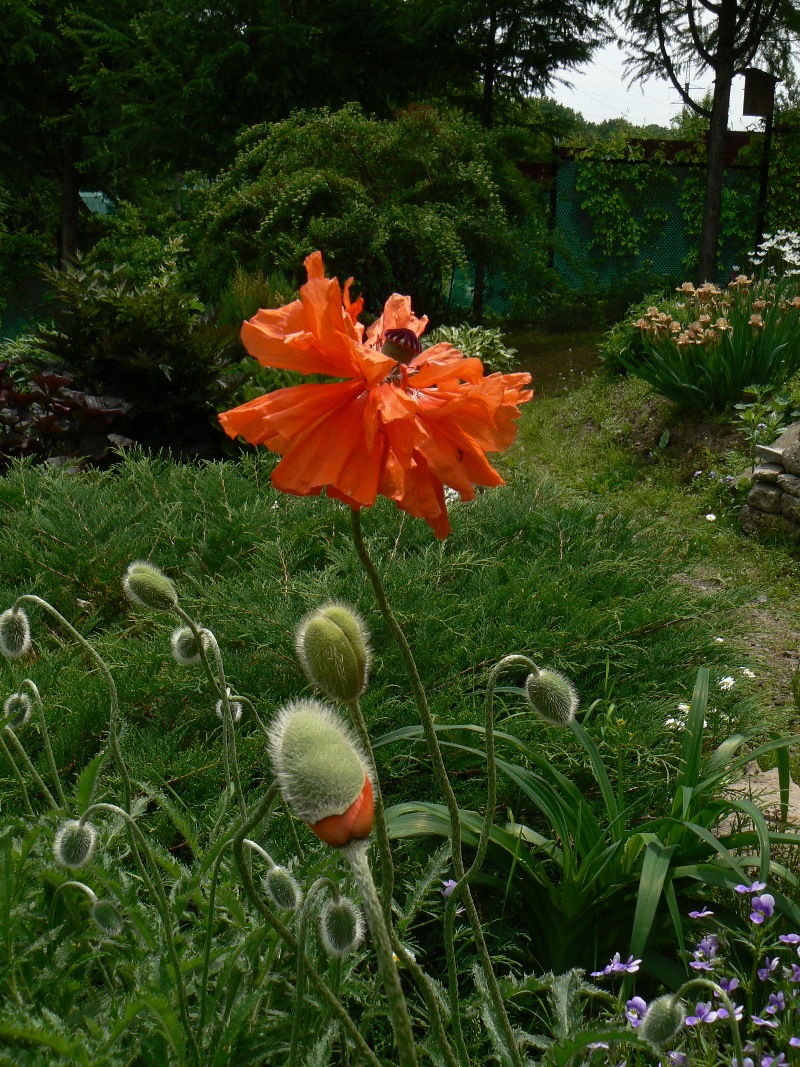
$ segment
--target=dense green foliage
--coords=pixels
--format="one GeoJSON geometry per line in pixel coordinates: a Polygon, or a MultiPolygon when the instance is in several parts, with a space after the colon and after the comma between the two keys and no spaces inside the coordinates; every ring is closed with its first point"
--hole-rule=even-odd
{"type": "Polygon", "coordinates": [[[336,112],[299,112],[284,122],[252,129],[242,137],[236,162],[207,190],[195,194],[201,205],[190,239],[196,276],[212,293],[221,291],[238,266],[295,274],[307,253],[322,248],[329,271],[343,278],[353,275],[370,308],[378,308],[392,290],[411,294],[415,306],[433,315],[442,305],[445,279],[455,261],[464,261],[468,251],[500,266],[510,257],[513,220],[534,205],[524,180],[479,127],[458,114],[417,107],[386,123],[366,117],[355,105],[336,112]]]}

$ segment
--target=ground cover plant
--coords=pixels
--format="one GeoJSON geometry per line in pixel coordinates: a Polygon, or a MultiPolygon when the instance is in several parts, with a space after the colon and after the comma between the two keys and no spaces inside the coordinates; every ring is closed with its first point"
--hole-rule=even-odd
{"type": "MultiPolygon", "coordinates": [[[[12,819],[2,841],[6,885],[4,979],[15,1006],[2,1033],[9,1048],[35,1062],[84,1056],[88,1062],[257,1062],[333,1062],[560,1063],[624,1051],[654,1063],[664,1042],[685,1040],[682,980],[697,970],[680,950],[680,907],[739,885],[750,890],[753,915],[796,922],[791,864],[781,858],[795,837],[769,828],[755,806],[737,802],[750,824],[721,829],[718,818],[738,805],[720,794],[737,761],[758,755],[747,689],[754,671],[730,658],[743,588],[707,595],[673,579],[689,551],[633,518],[524,470],[519,449],[504,461],[509,485],[460,503],[396,496],[441,536],[452,521],[456,540],[433,543],[425,526],[376,501],[364,519],[345,502],[292,500],[268,488],[288,476],[265,457],[182,469],[132,453],[115,471],[73,478],[19,464],[1,485],[9,548],[0,561],[0,582],[14,606],[0,617],[0,635],[12,656],[3,724],[8,794],[29,813],[12,819]],[[597,978],[625,977],[619,997],[609,996],[575,971],[545,975],[541,931],[523,934],[525,909],[592,889],[611,889],[585,937],[597,978]],[[310,766],[293,739],[300,729],[337,748],[337,809],[328,811],[331,764],[310,766]],[[139,608],[159,610],[145,622],[123,612],[119,577],[131,558],[148,555],[176,577],[177,585],[147,562],[128,566],[124,588],[139,608]],[[303,696],[308,683],[348,709],[357,742],[336,716],[303,696]],[[359,941],[357,909],[343,898],[361,899],[372,931],[368,945],[343,962],[335,953],[359,941]],[[375,805],[377,897],[362,843],[375,805]],[[374,644],[369,689],[364,625],[341,601],[361,604],[374,644]],[[266,747],[286,804],[264,825],[274,794],[266,747]],[[324,798],[308,804],[309,775],[328,775],[324,798]],[[639,966],[650,1009],[626,996],[639,966]],[[31,654],[24,610],[50,655],[31,654]],[[66,972],[63,995],[42,1010],[45,989],[66,972]],[[64,634],[82,646],[94,668],[87,677],[64,634]],[[585,695],[581,725],[567,674],[585,695]],[[449,825],[443,849],[431,840],[441,833],[442,795],[449,825]],[[313,845],[303,821],[339,851],[313,845]],[[422,653],[417,666],[403,632],[422,653]]],[[[358,340],[365,366],[380,352],[400,373],[388,380],[398,396],[421,367],[401,326],[389,323],[358,340]]],[[[568,944],[576,912],[553,907],[552,945],[568,944]]],[[[764,741],[763,755],[777,754],[785,792],[789,737],[764,741]]],[[[688,1027],[724,1017],[703,1002],[688,1027]]],[[[748,928],[719,911],[733,939],[748,928]]],[[[255,405],[268,422],[280,409],[273,400],[255,405]]],[[[342,298],[321,275],[315,292],[342,298]]],[[[721,1003],[734,1023],[738,1011],[721,988],[721,1003]]],[[[437,353],[445,368],[458,357],[446,345],[437,353]]],[[[706,945],[693,962],[717,966],[706,945]]],[[[273,329],[287,308],[259,320],[273,329]]],[[[341,328],[355,321],[345,305],[341,328]]]]}

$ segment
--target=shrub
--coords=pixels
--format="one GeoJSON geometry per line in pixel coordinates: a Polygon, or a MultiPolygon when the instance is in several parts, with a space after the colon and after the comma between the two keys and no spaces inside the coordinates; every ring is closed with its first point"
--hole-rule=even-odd
{"type": "Polygon", "coordinates": [[[636,303],[629,307],[624,317],[614,324],[605,334],[599,347],[600,355],[607,369],[615,373],[626,373],[631,365],[638,363],[646,358],[646,350],[642,330],[638,324],[646,315],[649,309],[664,303],[668,299],[663,291],[649,293],[636,303]]]}
{"type": "Polygon", "coordinates": [[[344,279],[352,272],[370,307],[393,291],[408,293],[433,315],[444,308],[446,282],[455,261],[465,262],[468,253],[482,256],[488,267],[513,259],[513,219],[535,200],[524,179],[500,151],[495,152],[490,135],[465,116],[420,106],[386,122],[366,117],[355,104],[338,111],[298,112],[283,122],[254,127],[241,136],[238,158],[207,191],[195,191],[198,216],[191,235],[198,284],[215,300],[238,268],[283,272],[294,279],[298,262],[318,248],[344,279]]]}
{"type": "Polygon", "coordinates": [[[630,372],[646,380],[654,391],[682,407],[723,410],[740,399],[747,386],[764,386],[777,389],[800,370],[800,297],[796,283],[751,280],[741,274],[723,290],[708,282],[696,290],[690,281],[683,283],[676,298],[650,308],[633,325],[640,331],[645,355],[639,361],[620,352],[618,357],[630,372]]]}
{"type": "Polygon", "coordinates": [[[423,336],[423,346],[427,347],[440,342],[445,342],[460,350],[466,356],[480,359],[489,372],[510,372],[517,366],[517,350],[504,342],[502,331],[498,328],[492,328],[462,324],[458,326],[442,326],[423,336]]]}

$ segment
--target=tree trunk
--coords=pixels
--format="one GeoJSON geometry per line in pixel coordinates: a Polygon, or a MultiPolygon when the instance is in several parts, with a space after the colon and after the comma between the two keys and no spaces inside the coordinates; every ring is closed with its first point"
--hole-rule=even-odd
{"type": "Polygon", "coordinates": [[[718,29],[719,33],[716,57],[714,91],[708,138],[708,154],[706,184],[699,254],[698,279],[700,283],[707,281],[716,282],[718,269],[718,251],[722,205],[722,196],[731,89],[734,72],[734,55],[736,24],[736,0],[723,0],[719,16],[718,29]]]}
{"type": "Polygon", "coordinates": [[[67,262],[73,259],[77,251],[79,209],[80,199],[79,195],[80,177],[76,168],[78,157],[77,145],[70,141],[65,147],[62,165],[61,190],[62,196],[60,254],[60,265],[63,269],[67,262]]]}

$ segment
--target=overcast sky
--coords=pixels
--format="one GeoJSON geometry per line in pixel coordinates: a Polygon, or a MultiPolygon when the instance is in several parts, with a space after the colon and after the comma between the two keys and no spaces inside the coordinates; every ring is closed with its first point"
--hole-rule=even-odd
{"type": "MultiPolygon", "coordinates": [[[[560,85],[548,91],[549,96],[580,113],[589,121],[597,122],[623,116],[636,126],[654,123],[668,127],[672,118],[680,113],[682,104],[678,93],[668,80],[653,80],[628,88],[623,77],[623,53],[614,43],[599,49],[591,63],[574,71],[563,71],[559,74],[571,85],[560,85]]],[[[738,76],[734,81],[728,127],[733,130],[753,129],[758,130],[763,128],[762,120],[754,118],[742,119],[743,88],[744,79],[738,76]]],[[[701,99],[712,83],[711,78],[691,84],[690,92],[694,98],[701,99]]]]}

